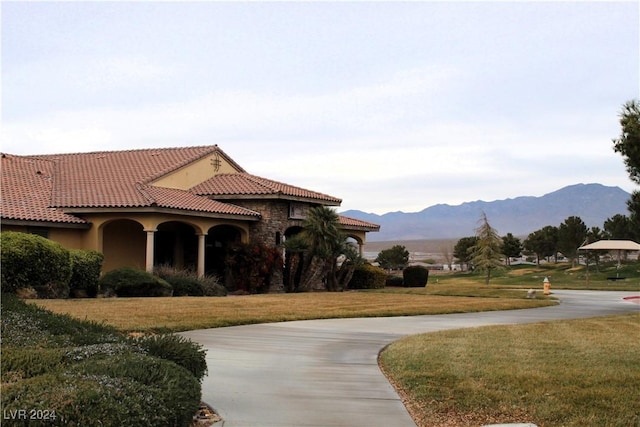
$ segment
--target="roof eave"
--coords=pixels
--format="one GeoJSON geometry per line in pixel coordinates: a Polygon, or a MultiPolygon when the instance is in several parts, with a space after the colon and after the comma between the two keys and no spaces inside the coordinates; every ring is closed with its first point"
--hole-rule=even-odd
{"type": "Polygon", "coordinates": [[[240,214],[220,213],[192,210],[160,207],[158,206],[144,206],[142,207],[94,207],[66,208],[62,210],[69,214],[101,214],[139,213],[162,213],[183,216],[194,216],[208,218],[214,218],[247,221],[259,221],[261,217],[260,213],[254,212],[246,215],[240,214]]]}
{"type": "Polygon", "coordinates": [[[341,206],[341,200],[329,200],[312,198],[292,196],[281,194],[213,194],[215,195],[198,194],[198,195],[220,201],[225,200],[280,200],[302,202],[325,205],[326,206],[341,206]]]}
{"type": "Polygon", "coordinates": [[[91,228],[91,223],[87,222],[78,222],[46,221],[34,220],[12,219],[4,218],[0,218],[3,225],[23,226],[57,228],[83,229],[87,229],[91,228]]]}

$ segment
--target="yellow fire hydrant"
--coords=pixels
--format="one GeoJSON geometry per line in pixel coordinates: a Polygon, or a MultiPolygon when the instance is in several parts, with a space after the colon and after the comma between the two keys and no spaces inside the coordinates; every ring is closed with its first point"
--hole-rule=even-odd
{"type": "Polygon", "coordinates": [[[551,284],[548,278],[546,276],[543,281],[544,292],[543,290],[544,295],[549,295],[550,293],[550,286],[551,284]]]}

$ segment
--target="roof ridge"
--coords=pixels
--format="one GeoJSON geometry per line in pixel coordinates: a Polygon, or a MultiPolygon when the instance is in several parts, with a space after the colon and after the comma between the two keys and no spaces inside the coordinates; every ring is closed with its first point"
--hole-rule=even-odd
{"type": "MultiPolygon", "coordinates": [[[[20,155],[10,155],[17,157],[30,157],[44,160],[49,157],[64,156],[72,156],[89,155],[104,154],[125,153],[138,152],[161,151],[196,149],[210,148],[212,151],[219,148],[217,144],[212,145],[197,145],[185,146],[163,147],[131,149],[117,150],[103,150],[84,152],[74,152],[60,153],[42,154],[20,155]]],[[[9,155],[9,153],[1,153],[5,154],[9,155]]]]}
{"type": "Polygon", "coordinates": [[[261,186],[279,194],[282,194],[282,191],[275,187],[264,182],[265,181],[275,182],[275,183],[292,187],[296,187],[291,185],[276,181],[267,179],[259,176],[248,173],[244,173],[249,180],[257,185],[261,186]]]}

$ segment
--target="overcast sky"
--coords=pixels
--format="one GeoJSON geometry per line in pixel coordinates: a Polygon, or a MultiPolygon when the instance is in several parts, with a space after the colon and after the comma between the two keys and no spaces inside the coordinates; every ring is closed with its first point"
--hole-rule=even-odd
{"type": "Polygon", "coordinates": [[[341,210],[356,209],[379,214],[392,211],[416,212],[434,204],[540,196],[570,184],[594,182],[634,190],[620,155],[612,150],[612,140],[620,135],[619,115],[623,103],[639,96],[640,2],[427,2],[6,2],[2,2],[2,152],[21,155],[217,144],[250,173],[343,198],[341,210]]]}

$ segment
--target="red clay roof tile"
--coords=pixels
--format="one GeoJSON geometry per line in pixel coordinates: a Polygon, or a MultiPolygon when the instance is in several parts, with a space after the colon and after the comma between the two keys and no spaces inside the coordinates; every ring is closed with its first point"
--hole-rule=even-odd
{"type": "Polygon", "coordinates": [[[352,229],[358,229],[366,231],[379,231],[380,225],[361,220],[356,219],[339,215],[339,223],[344,227],[352,229]]]}
{"type": "MultiPolygon", "coordinates": [[[[67,214],[55,208],[64,208],[71,212],[74,208],[157,207],[259,218],[259,213],[227,203],[202,196],[228,200],[235,197],[300,199],[330,205],[339,205],[341,200],[332,196],[249,174],[217,147],[213,146],[134,150],[28,156],[2,155],[0,216],[5,219],[74,223],[87,223],[83,219],[67,214]],[[214,152],[221,154],[240,172],[215,176],[187,191],[153,186],[150,182],[214,152]]],[[[365,230],[377,230],[380,226],[362,221],[341,217],[341,224],[365,230]]]]}
{"type": "Polygon", "coordinates": [[[246,173],[236,173],[234,174],[219,174],[196,186],[190,189],[196,194],[217,197],[230,197],[237,196],[241,197],[254,196],[258,197],[265,196],[273,196],[285,198],[290,198],[307,199],[333,205],[340,205],[341,199],[328,195],[257,176],[246,173]]]}
{"type": "Polygon", "coordinates": [[[0,214],[3,219],[63,223],[71,223],[82,224],[87,222],[83,219],[67,214],[59,210],[50,207],[50,199],[53,183],[53,172],[54,166],[53,162],[26,157],[1,154],[0,183],[0,214]]]}

